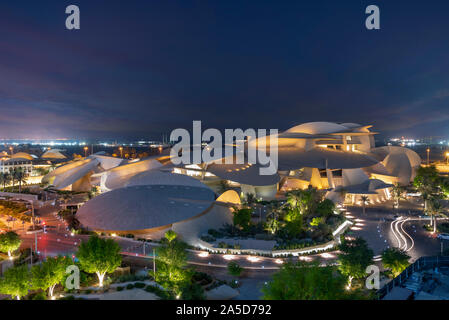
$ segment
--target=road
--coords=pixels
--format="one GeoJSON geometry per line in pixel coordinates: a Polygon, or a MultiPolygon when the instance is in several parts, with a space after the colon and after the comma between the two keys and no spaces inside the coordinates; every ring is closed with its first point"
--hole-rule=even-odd
{"type": "MultiPolygon", "coordinates": [[[[347,207],[346,216],[355,223],[350,232],[351,237],[361,237],[365,239],[373,250],[377,261],[383,249],[395,246],[407,250],[413,261],[421,256],[434,255],[440,252],[441,244],[440,240],[430,236],[423,227],[427,220],[417,220],[417,215],[421,213],[419,204],[411,204],[400,211],[401,218],[395,217],[396,213],[390,208],[388,203],[377,206],[368,206],[364,216],[360,207],[347,207]]],[[[260,286],[261,282],[265,282],[273,272],[277,271],[285,260],[273,258],[244,255],[229,255],[211,254],[194,250],[189,250],[188,257],[188,263],[200,270],[208,271],[208,273],[223,275],[227,274],[227,266],[230,261],[235,261],[245,269],[246,279],[253,279],[254,285],[260,286]]],[[[74,254],[82,241],[87,241],[88,235],[73,235],[66,231],[64,222],[56,218],[55,214],[59,209],[58,204],[54,206],[49,206],[36,210],[36,215],[42,219],[49,228],[47,233],[37,234],[38,250],[43,258],[60,254],[74,254]]],[[[152,265],[152,251],[157,247],[157,243],[146,243],[124,238],[116,237],[115,239],[122,248],[122,252],[130,257],[134,256],[138,260],[142,260],[143,265],[152,265]]],[[[294,262],[300,260],[308,261],[316,261],[322,264],[334,264],[338,253],[333,252],[313,255],[312,256],[291,258],[294,262]]],[[[35,235],[28,235],[22,232],[21,236],[23,240],[22,247],[27,248],[34,247],[35,235]]],[[[443,245],[448,248],[449,243],[443,245]]]]}
{"type": "MultiPolygon", "coordinates": [[[[60,208],[57,202],[54,206],[50,205],[35,210],[35,214],[47,227],[47,232],[36,234],[38,251],[44,259],[47,256],[54,256],[59,254],[70,255],[76,252],[80,242],[88,240],[89,235],[73,235],[66,230],[66,226],[63,220],[57,218],[56,214],[60,208]]],[[[229,255],[211,254],[194,250],[189,250],[188,259],[189,263],[198,267],[203,267],[210,268],[214,267],[221,268],[227,268],[229,261],[235,261],[242,267],[251,270],[278,270],[284,259],[246,255],[229,255]]],[[[131,239],[117,237],[113,238],[118,242],[125,254],[134,256],[151,258],[153,249],[157,247],[157,243],[145,243],[131,239]]],[[[324,253],[298,258],[307,261],[316,261],[322,264],[336,259],[335,253],[324,253]]],[[[22,248],[26,248],[35,247],[35,234],[27,234],[23,231],[18,230],[23,240],[22,244],[22,248]]]]}
{"type": "MultiPolygon", "coordinates": [[[[380,255],[385,248],[393,247],[397,247],[407,251],[413,262],[422,256],[438,255],[441,251],[441,241],[432,235],[423,228],[424,225],[429,223],[429,219],[420,219],[419,216],[423,215],[422,210],[422,205],[418,203],[402,203],[399,212],[393,211],[391,201],[382,205],[372,206],[367,206],[365,215],[363,215],[361,207],[347,207],[347,216],[356,223],[349,234],[353,237],[361,237],[365,239],[373,250],[375,256],[380,255]]],[[[449,248],[449,241],[444,241],[443,246],[449,248]]]]}

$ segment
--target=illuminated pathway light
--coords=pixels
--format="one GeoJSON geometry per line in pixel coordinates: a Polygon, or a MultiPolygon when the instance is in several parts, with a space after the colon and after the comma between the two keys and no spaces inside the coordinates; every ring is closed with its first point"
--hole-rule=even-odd
{"type": "Polygon", "coordinates": [[[277,259],[276,258],[275,263],[279,264],[283,264],[283,260],[279,259],[277,259]]]}
{"type": "Polygon", "coordinates": [[[298,257],[299,260],[304,261],[310,261],[313,259],[310,257],[305,256],[302,256],[298,257]]]}
{"type": "Polygon", "coordinates": [[[251,262],[257,262],[261,259],[260,258],[252,256],[248,256],[250,257],[247,257],[247,260],[251,262]]]}
{"type": "Polygon", "coordinates": [[[329,253],[322,253],[321,256],[322,257],[326,259],[330,259],[335,258],[335,256],[329,253]]]}
{"type": "Polygon", "coordinates": [[[227,255],[223,255],[223,258],[226,260],[232,260],[236,257],[233,255],[225,254],[227,255]]]}
{"type": "Polygon", "coordinates": [[[201,252],[197,255],[200,257],[208,257],[209,255],[209,253],[207,252],[201,252]]]}

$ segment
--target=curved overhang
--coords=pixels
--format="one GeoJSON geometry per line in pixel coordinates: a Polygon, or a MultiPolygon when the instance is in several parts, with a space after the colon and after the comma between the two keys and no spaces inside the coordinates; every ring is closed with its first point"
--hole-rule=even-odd
{"type": "Polygon", "coordinates": [[[208,165],[206,170],[211,173],[222,179],[253,186],[264,186],[273,185],[277,184],[280,180],[280,176],[276,173],[272,175],[261,175],[260,172],[261,166],[256,164],[251,164],[247,163],[243,164],[226,164],[212,163],[208,165]]]}
{"type": "Polygon", "coordinates": [[[119,166],[111,169],[101,174],[102,187],[108,190],[111,190],[119,188],[124,187],[129,180],[136,175],[142,172],[162,167],[161,163],[154,159],[148,159],[140,161],[119,166]]]}
{"type": "Polygon", "coordinates": [[[86,176],[90,173],[94,171],[99,164],[99,160],[93,159],[87,162],[80,166],[71,169],[59,175],[55,176],[51,184],[57,189],[64,189],[72,185],[79,180],[86,176]]]}
{"type": "Polygon", "coordinates": [[[41,158],[44,159],[66,159],[66,156],[61,153],[61,150],[57,149],[49,149],[51,150],[47,150],[44,154],[42,154],[41,158]]]}
{"type": "Polygon", "coordinates": [[[82,159],[84,160],[79,160],[73,161],[69,163],[58,167],[43,177],[42,182],[45,183],[52,183],[57,176],[59,176],[63,175],[72,170],[78,168],[80,168],[93,160],[91,159],[82,159]]]}
{"type": "Polygon", "coordinates": [[[336,188],[336,191],[340,191],[343,190],[348,194],[357,194],[361,195],[376,194],[378,190],[381,190],[393,187],[393,185],[391,184],[384,183],[383,181],[376,179],[371,179],[359,184],[341,187],[336,188]]]}
{"type": "Polygon", "coordinates": [[[10,158],[11,160],[20,161],[30,161],[34,159],[30,154],[23,152],[19,152],[15,154],[13,154],[10,158]]]}
{"type": "Polygon", "coordinates": [[[368,155],[356,152],[348,152],[322,148],[316,148],[306,151],[303,149],[291,147],[289,148],[278,148],[278,160],[279,170],[283,171],[290,170],[296,170],[305,167],[324,169],[347,169],[362,168],[372,166],[378,163],[379,161],[368,155]]]}

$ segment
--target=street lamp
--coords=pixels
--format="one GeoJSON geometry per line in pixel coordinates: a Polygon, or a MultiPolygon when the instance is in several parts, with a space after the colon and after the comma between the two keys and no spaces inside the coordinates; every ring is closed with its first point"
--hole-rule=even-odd
{"type": "Polygon", "coordinates": [[[426,149],[427,153],[427,165],[431,164],[430,163],[430,148],[428,148],[426,149]]]}
{"type": "Polygon", "coordinates": [[[446,159],[446,164],[449,165],[449,152],[447,152],[445,153],[446,159]]]}
{"type": "Polygon", "coordinates": [[[85,157],[87,157],[87,155],[88,147],[86,146],[82,149],[84,149],[85,157]]]}
{"type": "MultiPolygon", "coordinates": [[[[29,200],[29,201],[31,205],[32,217],[32,229],[35,236],[35,251],[37,255],[37,236],[35,222],[35,213],[33,200],[29,200]]],[[[31,258],[32,260],[32,257],[31,258]]]]}
{"type": "Polygon", "coordinates": [[[123,147],[121,146],[120,145],[119,150],[120,150],[121,158],[123,158],[123,147]]]}
{"type": "Polygon", "coordinates": [[[9,149],[12,157],[13,153],[13,148],[11,145],[9,148],[9,149]]]}

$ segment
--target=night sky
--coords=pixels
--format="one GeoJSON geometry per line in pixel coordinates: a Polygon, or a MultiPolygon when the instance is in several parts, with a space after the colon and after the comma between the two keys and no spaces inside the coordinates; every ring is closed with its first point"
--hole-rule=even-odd
{"type": "Polygon", "coordinates": [[[157,138],[177,127],[191,128],[193,120],[203,120],[203,127],[226,128],[276,128],[284,130],[297,124],[310,121],[356,122],[362,124],[372,124],[385,135],[432,136],[449,136],[449,1],[375,0],[252,1],[247,0],[193,1],[150,0],[106,1],[94,0],[17,1],[3,1],[0,5],[0,139],[25,138],[157,138]],[[381,12],[381,31],[368,31],[365,27],[365,7],[370,4],[379,5],[381,12]],[[65,30],[65,7],[71,4],[79,5],[81,13],[81,31],[65,30]]]}

